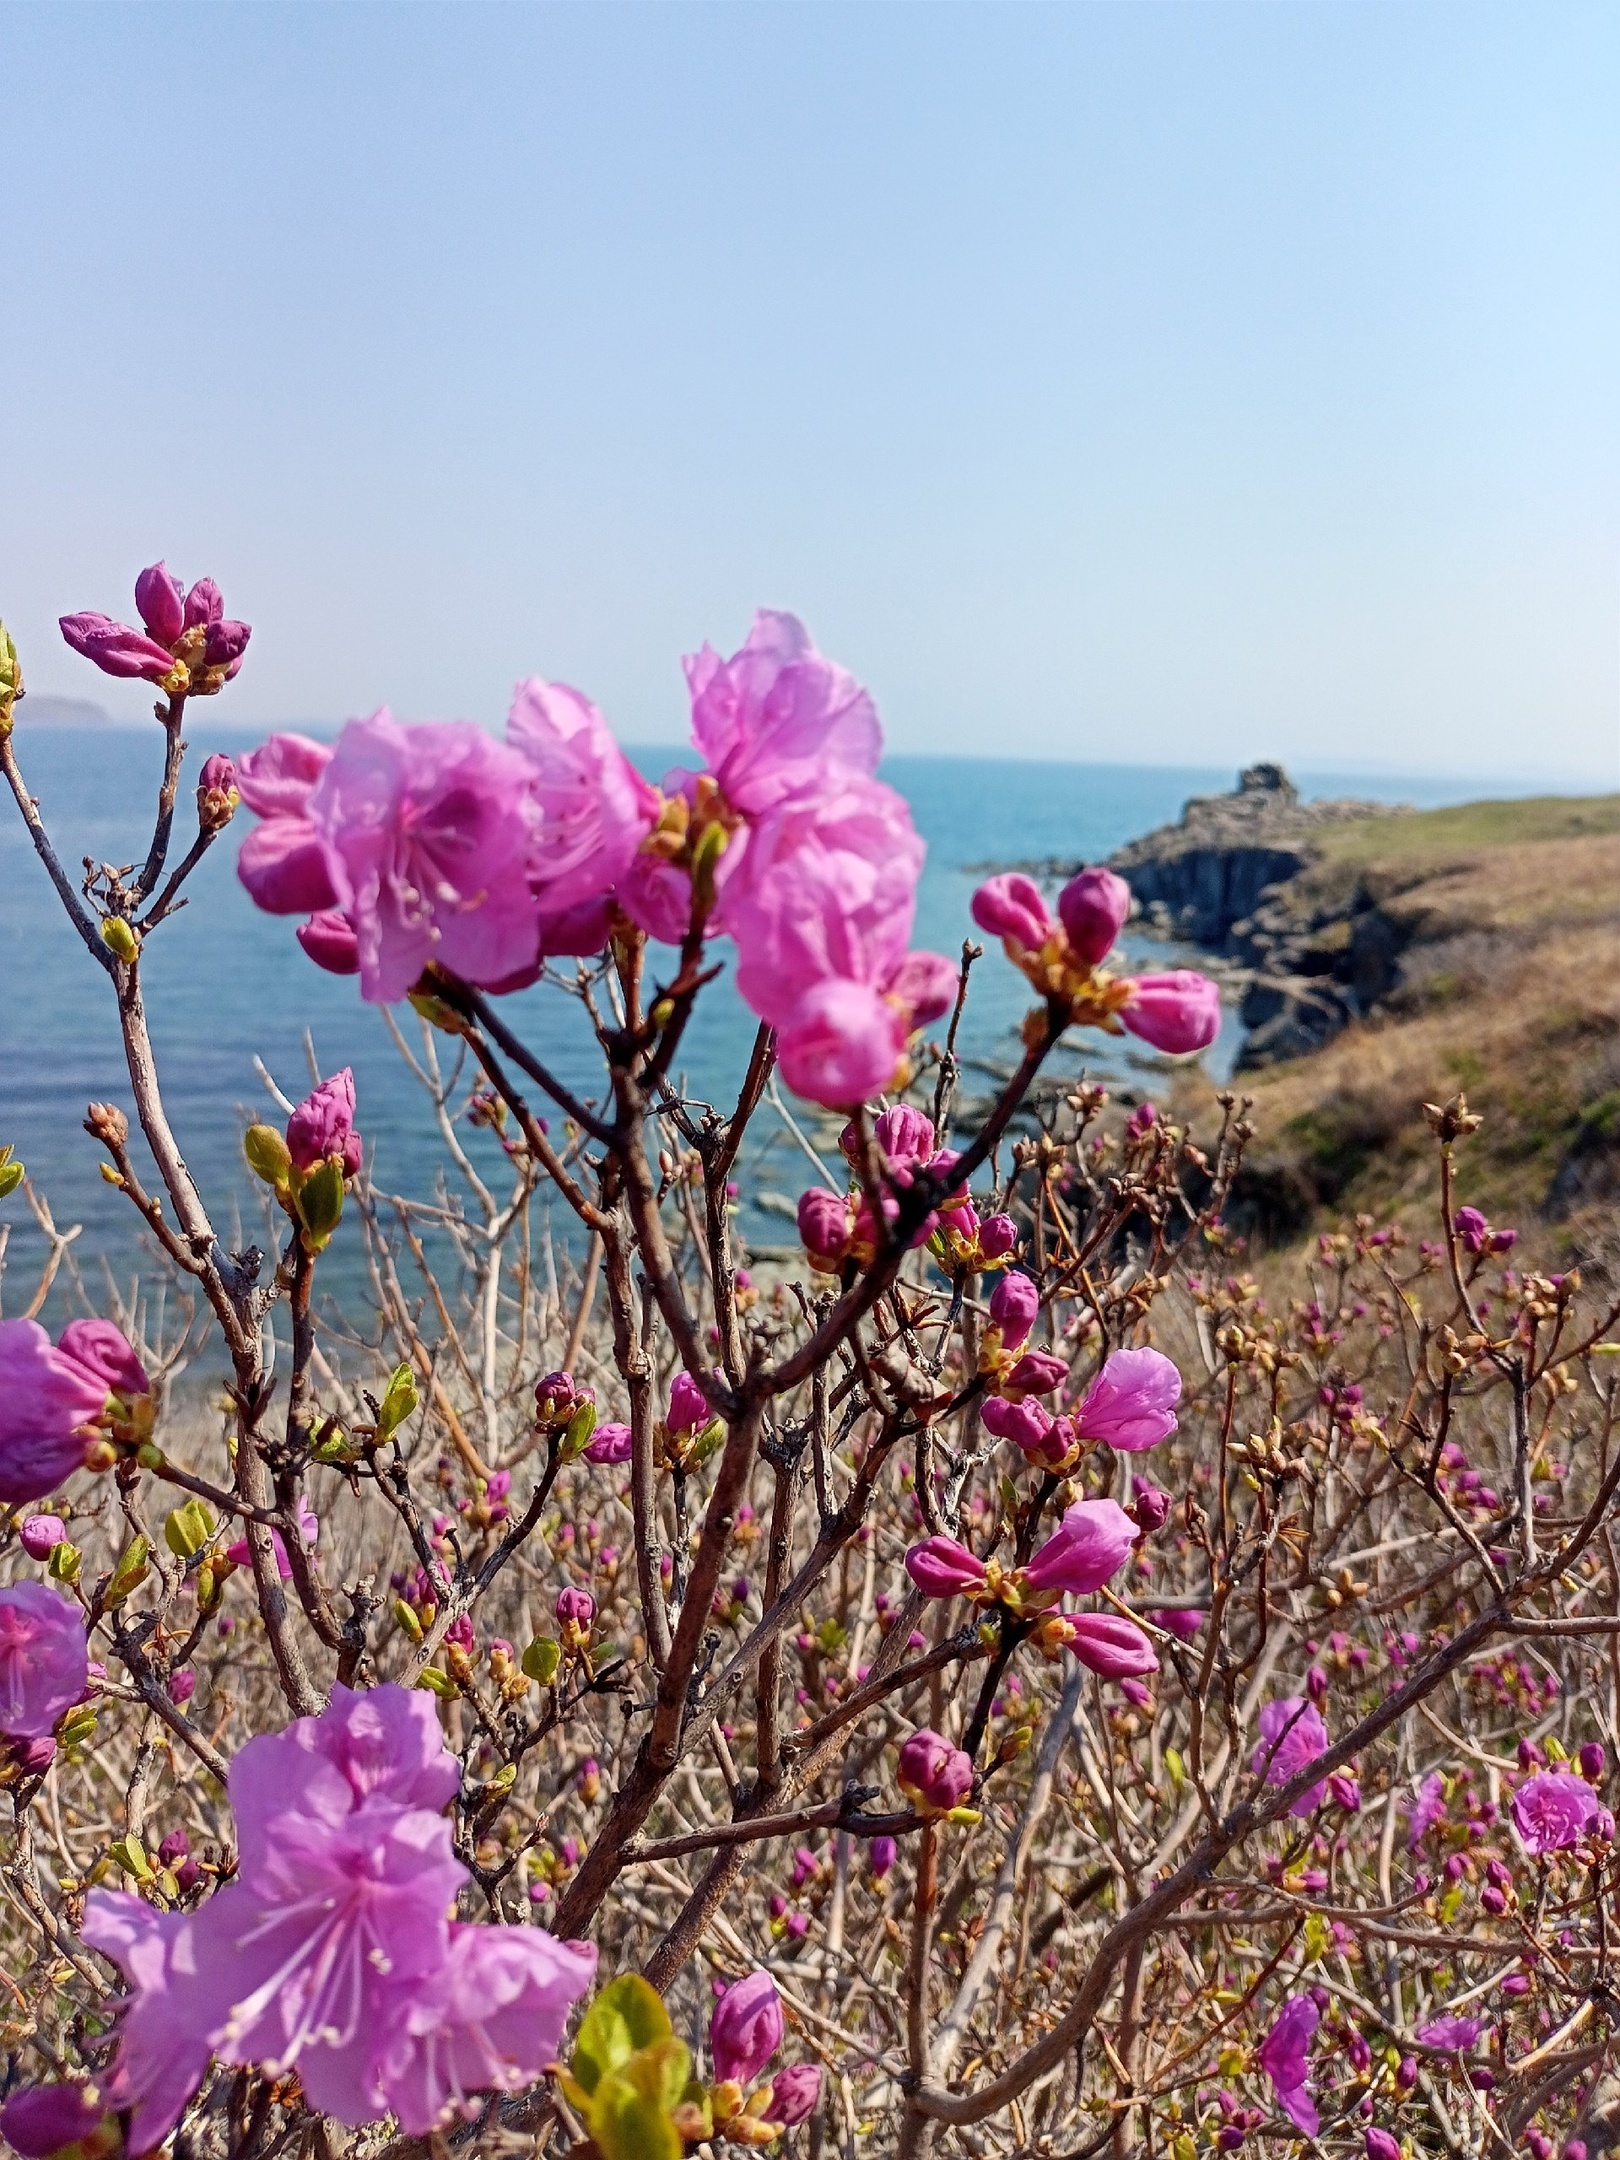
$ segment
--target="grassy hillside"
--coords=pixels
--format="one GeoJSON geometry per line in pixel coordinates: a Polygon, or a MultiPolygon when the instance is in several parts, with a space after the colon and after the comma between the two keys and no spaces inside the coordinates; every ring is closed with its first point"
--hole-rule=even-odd
{"type": "Polygon", "coordinates": [[[1620,1200],[1620,796],[1482,803],[1371,818],[1324,833],[1318,862],[1295,882],[1301,909],[1374,904],[1407,938],[1398,984],[1379,1009],[1312,1055],[1243,1076],[1259,1137],[1242,1201],[1258,1234],[1271,1243],[1292,1239],[1351,1209],[1390,1210],[1431,1224],[1436,1168],[1420,1105],[1463,1088],[1487,1122],[1468,1152],[1465,1195],[1499,1223],[1519,1226],[1528,1249],[1542,1258],[1620,1268],[1616,1202],[1620,1200]]]}

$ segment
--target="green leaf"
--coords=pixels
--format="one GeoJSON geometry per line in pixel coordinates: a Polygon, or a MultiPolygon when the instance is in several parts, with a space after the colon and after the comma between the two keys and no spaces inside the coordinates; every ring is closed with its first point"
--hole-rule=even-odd
{"type": "Polygon", "coordinates": [[[9,1148],[4,1151],[4,1159],[0,1159],[0,1199],[7,1197],[19,1187],[26,1173],[22,1162],[13,1158],[9,1148]]]}
{"type": "Polygon", "coordinates": [[[670,2114],[685,2091],[690,2063],[689,2051],[681,2041],[672,2037],[637,2052],[624,2066],[600,2080],[592,2099],[588,2121],[592,2137],[607,2160],[680,2160],[684,2142],[670,2114]]]}
{"type": "Polygon", "coordinates": [[[541,1637],[535,1639],[527,1646],[520,1661],[521,1669],[527,1676],[543,1686],[549,1686],[555,1678],[561,1659],[560,1643],[551,1638],[541,1637]]]}
{"type": "Polygon", "coordinates": [[[591,1439],[597,1420],[596,1404],[588,1398],[581,1401],[572,1414],[564,1430],[559,1451],[559,1460],[564,1463],[572,1462],[581,1455],[591,1439]]]}
{"type": "Polygon", "coordinates": [[[272,1187],[280,1187],[287,1183],[291,1167],[290,1151],[282,1134],[269,1125],[256,1123],[248,1128],[243,1139],[244,1156],[253,1172],[272,1187]]]}
{"type": "Polygon", "coordinates": [[[328,1242],[341,1217],[343,1205],[343,1171],[341,1161],[328,1157],[314,1165],[299,1187],[296,1203],[311,1248],[318,1251],[328,1242]]]}
{"type": "Polygon", "coordinates": [[[379,1407],[377,1429],[380,1438],[388,1438],[417,1408],[419,1399],[413,1370],[408,1363],[401,1363],[392,1373],[379,1407]]]}
{"type": "Polygon", "coordinates": [[[574,2078],[585,2092],[593,2095],[602,2079],[623,2067],[638,2050],[669,2040],[673,2031],[662,1999],[646,1980],[634,1973],[621,1976],[598,1994],[581,2022],[571,2066],[574,2078]]]}
{"type": "Polygon", "coordinates": [[[125,1601],[148,1575],[148,1540],[143,1536],[136,1536],[119,1559],[109,1580],[103,1602],[104,1609],[110,1609],[125,1601]]]}

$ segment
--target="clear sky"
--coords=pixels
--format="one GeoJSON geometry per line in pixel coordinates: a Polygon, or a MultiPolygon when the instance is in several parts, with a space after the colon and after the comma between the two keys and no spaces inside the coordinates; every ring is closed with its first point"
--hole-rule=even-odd
{"type": "Polygon", "coordinates": [[[143,692],[105,682],[59,647],[53,618],[71,607],[126,612],[133,569],[161,552],[187,576],[210,570],[257,629],[230,717],[255,724],[368,710],[500,720],[514,678],[537,671],[587,688],[630,741],[682,734],[681,650],[739,642],[756,603],[789,606],[873,688],[895,747],[1185,764],[1283,759],[1617,785],[1620,748],[1620,6],[1543,0],[1047,5],[858,4],[73,6],[2,4],[0,598],[35,687],[138,711],[143,692]]]}

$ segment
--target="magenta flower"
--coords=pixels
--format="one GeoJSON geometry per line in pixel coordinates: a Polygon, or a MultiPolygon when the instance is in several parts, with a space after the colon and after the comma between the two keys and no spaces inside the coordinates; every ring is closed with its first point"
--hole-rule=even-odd
{"type": "Polygon", "coordinates": [[[121,2141],[116,2128],[84,2085],[64,2084],[20,2088],[12,2093],[0,2110],[0,2135],[23,2160],[44,2160],[70,2146],[86,2147],[81,2160],[91,2160],[91,2155],[116,2151],[121,2141]]]}
{"type": "Polygon", "coordinates": [[[238,672],[251,632],[246,623],[224,620],[222,598],[213,580],[200,580],[187,595],[162,561],[143,570],[136,579],[135,599],[146,633],[91,611],[60,618],[62,634],[71,647],[111,676],[145,679],[172,692],[211,696],[238,672]]]}
{"type": "Polygon", "coordinates": [[[1408,1811],[1407,1850],[1415,1850],[1429,1830],[1446,1817],[1446,1802],[1443,1776],[1435,1771],[1423,1780],[1408,1811]]]}
{"type": "Polygon", "coordinates": [[[1029,1397],[1013,1403],[1000,1396],[989,1396],[982,1404],[983,1425],[995,1436],[1012,1442],[1032,1461],[1054,1468],[1067,1461],[1077,1447],[1077,1437],[1070,1419],[1055,1419],[1042,1403],[1029,1397]]]}
{"type": "Polygon", "coordinates": [[[92,610],[60,617],[59,628],[70,647],[110,676],[125,679],[142,679],[164,686],[177,669],[174,655],[164,646],[130,627],[92,610]]]}
{"type": "Polygon", "coordinates": [[[823,1273],[837,1273],[849,1250],[852,1227],[850,1207],[845,1198],[822,1187],[807,1189],[801,1196],[797,1208],[797,1224],[801,1239],[813,1264],[823,1273]]]}
{"type": "Polygon", "coordinates": [[[939,1599],[968,1594],[983,1587],[986,1579],[986,1567],[966,1548],[946,1535],[934,1535],[909,1549],[905,1558],[906,1572],[925,1597],[939,1599]]]}
{"type": "Polygon", "coordinates": [[[55,1347],[43,1327],[30,1319],[0,1320],[0,1500],[13,1504],[43,1497],[83,1466],[87,1446],[113,1392],[146,1393],[150,1385],[132,1349],[114,1326],[104,1321],[71,1322],[55,1347]]]}
{"type": "Polygon", "coordinates": [[[431,1698],[388,1684],[360,1696],[338,1685],[325,1712],[249,1742],[231,1763],[230,1794],[238,1830],[239,1878],[192,1913],[156,1913],[139,1898],[97,1889],[87,1902],[84,1938],[120,1963],[130,1984],[116,2059],[102,2089],[114,2108],[133,2108],[131,2150],[149,2150],[173,2128],[214,2053],[224,2062],[296,2069],[312,2107],[356,2126],[395,2110],[408,2130],[421,2135],[478,2075],[501,2087],[531,2081],[554,2048],[568,2004],[588,1985],[595,1953],[521,1928],[451,1929],[446,1917],[465,1878],[441,1811],[460,1780],[456,1761],[445,1749],[431,1698]]]}
{"type": "Polygon", "coordinates": [[[354,1129],[356,1098],[352,1069],[346,1067],[321,1084],[291,1113],[286,1129],[286,1141],[295,1171],[304,1176],[326,1157],[338,1158],[346,1176],[356,1175],[363,1161],[363,1143],[354,1129]]]}
{"type": "Polygon", "coordinates": [[[506,743],[529,764],[539,821],[535,844],[535,889],[541,917],[540,947],[546,954],[593,953],[607,941],[609,902],[659,815],[660,797],[623,755],[598,709],[573,688],[532,678],[518,685],[507,720],[506,743]]]}
{"type": "Polygon", "coordinates": [[[1169,1608],[1155,1611],[1150,1614],[1154,1624],[1185,1642],[1193,1640],[1202,1629],[1206,1615],[1200,1611],[1188,1608],[1169,1608]]]}
{"type": "MultiPolygon", "coordinates": [[[[1261,1738],[1251,1757],[1251,1770],[1273,1786],[1285,1785],[1328,1749],[1328,1734],[1319,1712],[1305,1697],[1269,1700],[1260,1710],[1258,1721],[1261,1738]]],[[[1309,1788],[1289,1809],[1293,1816],[1308,1815],[1320,1804],[1325,1790],[1325,1781],[1309,1788]]]]}
{"type": "Polygon", "coordinates": [[[898,1781],[901,1790],[921,1813],[928,1815],[947,1814],[965,1800],[972,1788],[973,1768],[970,1756],[927,1728],[912,1735],[899,1750],[898,1781]]]}
{"type": "Polygon", "coordinates": [[[681,1433],[706,1425],[713,1414],[706,1398],[697,1384],[685,1371],[679,1371],[672,1382],[665,1422],[670,1433],[681,1433]]]}
{"type": "Polygon", "coordinates": [[[716,2080],[745,2086],[754,2082],[783,2042],[784,2023],[779,1994],[769,1973],[757,1970],[724,1990],[717,1998],[712,2012],[709,2035],[711,2059],[716,2080]]]}
{"type": "Polygon", "coordinates": [[[1525,1851],[1535,1858],[1576,1845],[1595,1823],[1601,1806],[1589,1783],[1567,1772],[1540,1772],[1527,1779],[1512,1796],[1511,1809],[1515,1828],[1525,1851]]]}
{"type": "Polygon", "coordinates": [[[595,1601],[590,1592],[575,1586],[566,1586],[558,1592],[555,1602],[555,1613],[565,1632],[587,1633],[595,1615],[595,1601]]]}
{"type": "MultiPolygon", "coordinates": [[[[305,1547],[314,1548],[319,1536],[319,1521],[305,1498],[301,1495],[298,1502],[298,1517],[301,1536],[305,1547]]],[[[270,1533],[279,1575],[282,1580],[291,1579],[292,1565],[282,1533],[273,1528],[270,1533]]],[[[234,1565],[245,1567],[251,1565],[251,1553],[247,1538],[243,1536],[227,1547],[226,1556],[234,1565]]]]}
{"type": "Polygon", "coordinates": [[[1423,2045],[1446,2051],[1466,2051],[1474,2046],[1485,2028],[1485,2021],[1472,2017],[1446,2014],[1419,2029],[1416,2037],[1423,2045]]]}
{"type": "Polygon", "coordinates": [[[84,1620],[78,1608],[43,1583],[18,1583],[0,1590],[0,1733],[15,1739],[48,1739],[62,1713],[83,1698],[88,1678],[88,1658],[84,1620]]]}
{"type": "Polygon", "coordinates": [[[1465,1205],[1456,1211],[1453,1218],[1454,1231],[1468,1252],[1474,1255],[1501,1253],[1510,1250],[1517,1241],[1517,1230],[1495,1230],[1479,1210],[1465,1205]]]}
{"type": "Polygon", "coordinates": [[[309,818],[309,798],[333,756],[332,747],[295,733],[277,735],[236,762],[236,783],[243,802],[264,821],[244,840],[238,854],[238,876],[259,908],[272,914],[313,913],[323,923],[336,912],[336,893],[324,845],[309,818]]]}
{"type": "Polygon", "coordinates": [[[1038,1595],[1057,1592],[1078,1596],[1089,1595],[1108,1582],[1125,1562],[1138,1535],[1138,1525],[1112,1500],[1083,1500],[1072,1505],[1064,1514],[1058,1529],[1033,1556],[1024,1572],[1027,1582],[1038,1595]]]}
{"type": "Polygon", "coordinates": [[[307,817],[323,846],[332,887],[331,899],[356,930],[362,995],[374,1003],[403,998],[431,959],[477,984],[493,985],[534,967],[540,935],[529,873],[534,817],[528,763],[468,722],[433,723],[402,729],[385,708],[366,719],[349,722],[308,798],[307,817]]]}
{"type": "Polygon", "coordinates": [[[307,956],[324,971],[339,975],[357,975],[360,966],[357,936],[347,917],[335,909],[324,909],[316,912],[295,931],[295,937],[307,956]]]}
{"type": "Polygon", "coordinates": [[[869,1851],[870,1872],[874,1882],[880,1882],[892,1869],[897,1858],[898,1849],[896,1840],[889,1836],[878,1836],[871,1840],[869,1851]]]}
{"type": "Polygon", "coordinates": [[[783,2069],[775,2075],[763,2113],[764,2121],[787,2128],[807,2119],[814,2111],[820,2096],[822,2077],[821,2065],[813,2063],[800,2063],[783,2069]]]}
{"type": "Polygon", "coordinates": [[[631,1426],[622,1423],[604,1422],[596,1425],[584,1452],[586,1459],[596,1465],[617,1465],[629,1460],[633,1451],[633,1436],[631,1426]]]}
{"type": "Polygon", "coordinates": [[[1109,1613],[1064,1614],[1064,1644],[1081,1663],[1105,1678],[1116,1679],[1141,1676],[1159,1670],[1159,1659],[1147,1635],[1125,1616],[1109,1613]]]}
{"type": "Polygon", "coordinates": [[[1401,2160],[1401,2146],[1399,2141],[1392,2133],[1377,2126],[1368,2126],[1364,2133],[1364,2147],[1366,2160],[1401,2160]]]}
{"type": "Polygon", "coordinates": [[[150,637],[171,650],[187,627],[184,586],[167,569],[166,563],[161,560],[138,574],[134,590],[137,611],[150,637]]]}
{"type": "Polygon", "coordinates": [[[1307,2089],[1310,2044],[1319,2023],[1319,2009],[1309,1995],[1290,1997],[1260,2046],[1257,2056],[1259,2067],[1271,2081],[1279,2108],[1308,2136],[1315,2137],[1319,2128],[1319,2115],[1307,2089]]]}
{"type": "Polygon", "coordinates": [[[1203,1049],[1215,1040],[1220,1028],[1220,1003],[1218,987],[1209,979],[1189,970],[1132,979],[1130,998],[1118,1014],[1122,1025],[1129,1031],[1169,1055],[1185,1055],[1203,1049]]]}
{"type": "Polygon", "coordinates": [[[1075,1415],[1076,1428],[1084,1438],[1101,1441],[1118,1451],[1139,1452],[1152,1447],[1177,1429],[1175,1407],[1181,1395],[1181,1377],[1173,1361],[1152,1348],[1117,1350],[1106,1360],[1075,1415]]]}
{"type": "Polygon", "coordinates": [[[1027,951],[1037,951],[1057,929],[1038,887],[1026,876],[1017,872],[995,875],[975,890],[969,908],[976,925],[990,935],[1010,940],[1027,951]]]}
{"type": "Polygon", "coordinates": [[[1127,882],[1106,868],[1087,868],[1067,883],[1058,897],[1057,908],[1071,951],[1082,966],[1093,969],[1105,959],[1130,913],[1133,895],[1127,882]]]}
{"type": "Polygon", "coordinates": [[[847,671],[820,655],[802,624],[788,612],[758,611],[744,646],[727,661],[707,646],[684,662],[692,704],[692,733],[728,804],[747,815],[759,816],[793,794],[817,791],[833,773],[874,774],[882,749],[881,729],[868,692],[847,671]]]}
{"type": "Polygon", "coordinates": [[[1068,1377],[1068,1365],[1064,1359],[1050,1352],[1033,1351],[1024,1353],[1000,1382],[1001,1391],[1015,1400],[1024,1395],[1052,1394],[1062,1387],[1068,1377]]]}

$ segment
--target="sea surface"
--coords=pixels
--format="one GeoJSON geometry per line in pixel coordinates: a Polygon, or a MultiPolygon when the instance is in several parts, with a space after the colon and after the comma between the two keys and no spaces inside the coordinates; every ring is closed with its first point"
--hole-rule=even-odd
{"type": "MultiPolygon", "coordinates": [[[[146,944],[146,1007],[173,1128],[228,1245],[262,1234],[262,1215],[239,1149],[245,1123],[279,1113],[255,1069],[255,1056],[295,1100],[310,1086],[310,1046],[322,1074],[351,1065],[378,1185],[430,1201],[439,1157],[428,1101],[390,1039],[381,1013],[360,1001],[354,981],[325,975],[304,959],[289,921],[256,912],[234,878],[235,826],[190,880],[191,901],[146,944]]],[[[61,1228],[80,1225],[71,1260],[94,1297],[108,1268],[127,1286],[138,1269],[149,1274],[128,1203],[99,1177],[100,1151],[81,1129],[88,1102],[131,1104],[110,988],[72,933],[7,793],[0,792],[0,1145],[10,1141],[61,1228]]],[[[1024,859],[1100,860],[1125,840],[1176,817],[1187,796],[1231,787],[1232,771],[894,756],[883,775],[907,797],[928,847],[913,943],[955,956],[970,930],[971,867],[1024,859]]],[[[75,879],[82,860],[138,861],[149,837],[160,767],[160,732],[118,727],[29,729],[22,709],[16,739],[26,780],[75,879]]],[[[726,976],[705,991],[683,1046],[681,1068],[690,1094],[725,1106],[741,1079],[755,1027],[726,976]]],[[[1030,1002],[1025,984],[994,946],[977,967],[962,1038],[969,1097],[1017,1057],[1016,1028],[1030,1002]]],[[[600,1084],[595,1048],[575,1002],[543,985],[506,1001],[507,1018],[573,1087],[589,1097],[600,1084]]],[[[764,1112],[746,1182],[745,1223],[757,1244],[791,1240],[782,1202],[804,1184],[808,1167],[774,1112],[764,1112]]],[[[27,1305],[45,1248],[21,1190],[0,1206],[11,1233],[0,1288],[8,1313],[27,1305]]],[[[1478,783],[1301,774],[1307,793],[1363,795],[1427,805],[1479,795],[1478,783]]],[[[1162,1064],[1135,1045],[1092,1036],[1083,1045],[1089,1070],[1137,1093],[1162,1086],[1162,1064]]],[[[251,739],[198,724],[181,792],[176,860],[193,833],[190,790],[203,755],[248,748],[251,739]]],[[[358,1286],[358,1235],[346,1224],[332,1245],[327,1279],[358,1286]]],[[[1152,940],[1126,938],[1126,958],[1159,967],[1196,958],[1152,940]]],[[[1230,1069],[1240,1033],[1232,1015],[1206,1059],[1218,1076],[1230,1069]]],[[[495,1140],[472,1131],[468,1146],[491,1175],[501,1166],[495,1140]]],[[[663,746],[631,754],[655,777],[680,755],[663,746]]],[[[399,1008],[408,1038],[420,1039],[414,1014],[399,1008]]],[[[70,1268],[52,1306],[72,1291],[70,1268]]]]}

